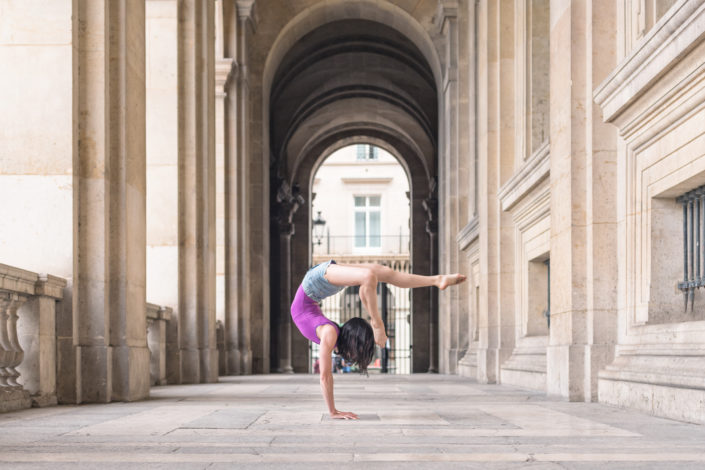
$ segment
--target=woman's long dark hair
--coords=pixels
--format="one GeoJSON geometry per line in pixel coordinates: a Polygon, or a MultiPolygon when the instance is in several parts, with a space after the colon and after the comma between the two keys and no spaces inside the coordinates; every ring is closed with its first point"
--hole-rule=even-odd
{"type": "Polygon", "coordinates": [[[367,321],[358,317],[349,320],[342,325],[337,343],[338,354],[348,363],[352,365],[357,365],[361,373],[367,373],[367,368],[373,359],[375,346],[373,329],[367,321]]]}

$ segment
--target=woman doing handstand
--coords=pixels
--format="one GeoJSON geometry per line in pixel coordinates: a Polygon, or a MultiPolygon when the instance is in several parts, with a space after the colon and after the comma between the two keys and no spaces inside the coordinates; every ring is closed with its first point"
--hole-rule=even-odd
{"type": "Polygon", "coordinates": [[[320,381],[323,395],[331,417],[338,419],[357,419],[357,414],[336,410],[334,401],[331,353],[335,350],[349,364],[356,364],[363,373],[373,359],[375,344],[384,347],[387,340],[385,329],[377,305],[377,282],[384,282],[403,288],[410,288],[434,286],[442,290],[449,286],[463,282],[467,278],[460,274],[425,276],[399,272],[378,264],[340,265],[331,260],[313,267],[307,273],[298,289],[291,307],[292,319],[303,335],[308,339],[320,345],[320,381]],[[359,295],[364,306],[371,318],[371,323],[359,317],[351,318],[340,327],[323,315],[317,303],[349,286],[359,286],[359,295]]]}

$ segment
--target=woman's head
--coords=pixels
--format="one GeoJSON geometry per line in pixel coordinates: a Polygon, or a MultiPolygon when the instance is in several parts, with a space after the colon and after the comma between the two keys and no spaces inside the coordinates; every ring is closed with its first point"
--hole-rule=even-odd
{"type": "Polygon", "coordinates": [[[338,354],[349,364],[356,364],[362,373],[367,373],[367,368],[373,359],[375,343],[373,330],[366,320],[356,317],[349,320],[342,325],[337,343],[338,354]]]}

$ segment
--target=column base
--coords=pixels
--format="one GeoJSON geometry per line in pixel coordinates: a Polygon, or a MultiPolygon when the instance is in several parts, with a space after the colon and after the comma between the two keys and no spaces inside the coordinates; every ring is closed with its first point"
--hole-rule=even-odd
{"type": "Polygon", "coordinates": [[[547,371],[547,355],[546,350],[548,343],[548,336],[529,336],[527,337],[519,338],[510,358],[503,363],[500,368],[500,380],[502,384],[507,384],[544,392],[546,391],[547,371]]]}
{"type": "Polygon", "coordinates": [[[294,370],[290,362],[291,361],[282,361],[279,366],[277,370],[277,373],[286,374],[293,374],[294,370]]]}
{"type": "Polygon", "coordinates": [[[149,390],[151,381],[150,374],[150,350],[146,347],[112,346],[113,372],[113,393],[112,400],[119,401],[134,401],[144,399],[149,397],[149,390]]]}
{"type": "Polygon", "coordinates": [[[475,379],[477,379],[478,375],[478,352],[476,347],[471,346],[466,352],[464,356],[459,360],[458,364],[458,368],[457,372],[459,376],[475,379]]]}
{"type": "Polygon", "coordinates": [[[62,404],[76,404],[80,403],[79,383],[77,375],[78,373],[77,348],[73,344],[73,337],[57,337],[56,372],[56,394],[58,402],[62,404]]]}
{"type": "Polygon", "coordinates": [[[181,350],[176,348],[169,348],[167,345],[166,358],[166,384],[182,384],[182,369],[181,350]]]}
{"type": "Polygon", "coordinates": [[[226,375],[239,375],[241,368],[241,362],[240,351],[236,349],[231,349],[226,352],[227,356],[227,366],[226,375]]]}
{"type": "Polygon", "coordinates": [[[252,351],[248,349],[244,349],[246,350],[241,350],[241,365],[240,370],[243,375],[252,375],[252,351]]]}
{"type": "Polygon", "coordinates": [[[112,356],[112,347],[104,346],[81,345],[75,347],[77,369],[76,374],[78,387],[77,394],[77,403],[109,403],[112,398],[112,371],[113,367],[112,356]]]}
{"type": "Polygon", "coordinates": [[[193,384],[200,383],[201,378],[200,365],[200,350],[195,348],[191,349],[181,348],[181,384],[193,384]]]}
{"type": "Polygon", "coordinates": [[[589,346],[583,345],[550,345],[547,349],[547,383],[546,391],[549,396],[558,396],[573,401],[584,401],[586,384],[585,375],[585,362],[589,352],[589,346]]]}
{"type": "Polygon", "coordinates": [[[477,379],[479,383],[491,384],[497,382],[497,378],[495,372],[496,354],[491,350],[484,348],[479,348],[477,354],[477,379]]]}
{"type": "Polygon", "coordinates": [[[213,349],[200,349],[201,370],[201,383],[214,383],[218,382],[219,353],[217,349],[213,348],[213,349]]]}
{"type": "Polygon", "coordinates": [[[57,396],[54,394],[46,394],[42,395],[35,395],[31,396],[31,407],[42,407],[53,406],[58,404],[57,396]]]}

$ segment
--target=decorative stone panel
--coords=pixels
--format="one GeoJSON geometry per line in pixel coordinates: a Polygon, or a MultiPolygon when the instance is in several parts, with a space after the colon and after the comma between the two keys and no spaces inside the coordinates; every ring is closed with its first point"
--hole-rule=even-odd
{"type": "MultiPolygon", "coordinates": [[[[620,134],[617,193],[622,195],[618,208],[619,235],[619,335],[615,361],[599,373],[599,400],[623,406],[630,406],[662,416],[705,423],[705,323],[701,317],[684,311],[683,296],[676,286],[683,275],[682,207],[675,202],[677,197],[705,183],[705,57],[705,0],[681,1],[674,5],[595,92],[595,100],[602,108],[604,119],[616,125],[620,134]]],[[[695,305],[705,305],[702,298],[695,305]]]]}

